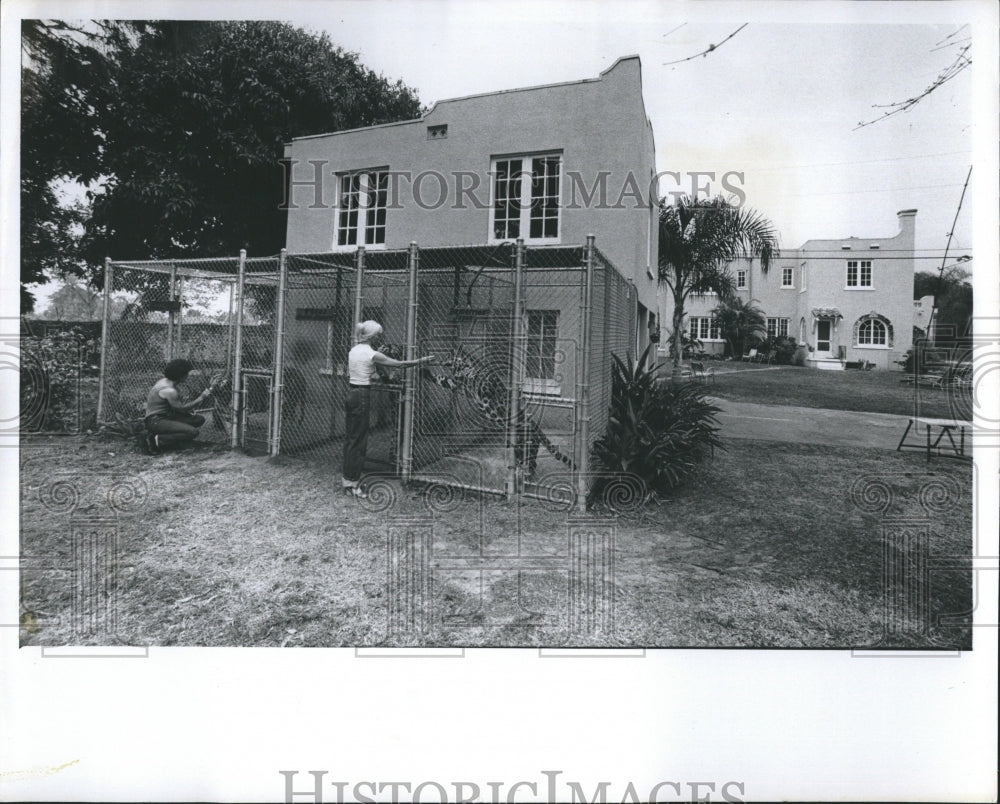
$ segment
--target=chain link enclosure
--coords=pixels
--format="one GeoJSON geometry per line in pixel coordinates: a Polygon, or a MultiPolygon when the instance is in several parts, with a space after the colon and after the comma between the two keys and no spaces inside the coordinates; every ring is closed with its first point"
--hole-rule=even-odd
{"type": "Polygon", "coordinates": [[[588,486],[589,444],[605,430],[610,402],[612,355],[635,355],[637,306],[635,290],[590,241],[586,245],[526,247],[519,243],[282,255],[268,257],[107,263],[99,421],[141,420],[146,394],[168,360],[183,356],[196,365],[185,393],[196,396],[212,377],[221,377],[213,402],[207,404],[202,438],[260,453],[290,455],[340,468],[349,353],[356,322],[373,318],[384,326],[382,352],[401,360],[434,354],[435,362],[414,368],[382,370],[373,392],[366,472],[503,494],[524,494],[580,501],[588,486]]]}

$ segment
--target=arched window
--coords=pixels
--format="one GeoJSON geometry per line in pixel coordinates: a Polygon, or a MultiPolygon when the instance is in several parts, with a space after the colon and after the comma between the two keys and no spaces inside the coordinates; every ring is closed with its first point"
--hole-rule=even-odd
{"type": "Polygon", "coordinates": [[[892,326],[888,319],[881,315],[873,312],[862,317],[856,322],[854,330],[854,345],[861,347],[869,346],[874,347],[892,347],[893,333],[892,326]]]}

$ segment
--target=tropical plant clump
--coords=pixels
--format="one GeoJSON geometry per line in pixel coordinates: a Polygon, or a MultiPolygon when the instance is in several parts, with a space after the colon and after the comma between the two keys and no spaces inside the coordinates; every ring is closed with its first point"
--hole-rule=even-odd
{"type": "Polygon", "coordinates": [[[609,485],[626,478],[633,484],[640,484],[646,497],[665,494],[683,483],[714,448],[722,448],[716,416],[720,409],[709,401],[703,386],[696,382],[658,382],[657,368],[647,369],[647,349],[638,361],[613,355],[611,405],[606,433],[594,443],[592,451],[593,464],[600,477],[591,490],[591,502],[602,499],[609,485]]]}

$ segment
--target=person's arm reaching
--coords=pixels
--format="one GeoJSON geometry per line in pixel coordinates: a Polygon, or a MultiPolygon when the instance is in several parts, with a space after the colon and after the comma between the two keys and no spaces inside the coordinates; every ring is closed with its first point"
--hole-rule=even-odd
{"type": "Polygon", "coordinates": [[[200,395],[190,402],[187,403],[181,402],[179,394],[176,388],[172,387],[162,388],[159,393],[161,397],[167,401],[173,411],[180,413],[188,413],[202,405],[202,403],[212,395],[215,386],[209,385],[200,395]]]}
{"type": "Polygon", "coordinates": [[[433,361],[436,357],[431,355],[408,361],[401,361],[387,356],[380,352],[376,351],[371,359],[377,364],[389,368],[405,368],[414,366],[433,361]]]}

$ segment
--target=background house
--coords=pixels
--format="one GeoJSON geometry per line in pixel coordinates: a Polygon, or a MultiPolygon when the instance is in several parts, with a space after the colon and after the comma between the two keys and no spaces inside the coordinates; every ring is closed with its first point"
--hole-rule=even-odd
{"type": "MultiPolygon", "coordinates": [[[[757,260],[742,259],[729,266],[737,285],[737,295],[747,302],[751,300],[766,314],[768,336],[788,335],[807,348],[807,367],[841,369],[845,361],[866,361],[881,369],[893,369],[912,344],[912,326],[923,326],[934,297],[913,301],[915,209],[899,211],[899,232],[891,237],[852,237],[841,239],[814,239],[793,250],[783,250],[764,275],[757,260]]],[[[719,301],[713,294],[689,299],[686,323],[689,334],[701,340],[706,351],[722,354],[725,349],[721,334],[710,318],[719,301]]],[[[661,294],[661,321],[669,321],[672,313],[671,299],[661,294]]]]}

